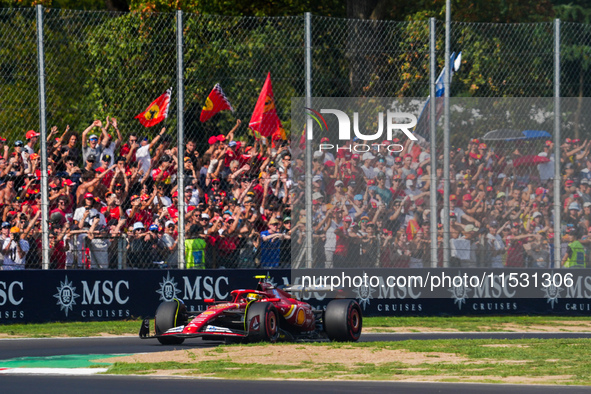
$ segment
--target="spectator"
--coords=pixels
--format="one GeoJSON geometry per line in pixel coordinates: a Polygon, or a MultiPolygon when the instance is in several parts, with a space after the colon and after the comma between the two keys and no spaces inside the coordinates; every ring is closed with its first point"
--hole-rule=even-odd
{"type": "Polygon", "coordinates": [[[29,251],[29,243],[25,240],[21,238],[21,232],[20,228],[15,226],[11,227],[9,222],[2,222],[2,239],[3,241],[1,253],[3,257],[3,270],[21,270],[25,269],[27,251],[29,251]]]}
{"type": "Polygon", "coordinates": [[[268,223],[268,230],[261,232],[261,268],[275,268],[279,267],[280,260],[281,242],[279,242],[285,238],[285,235],[278,231],[280,222],[274,216],[268,223]]]}

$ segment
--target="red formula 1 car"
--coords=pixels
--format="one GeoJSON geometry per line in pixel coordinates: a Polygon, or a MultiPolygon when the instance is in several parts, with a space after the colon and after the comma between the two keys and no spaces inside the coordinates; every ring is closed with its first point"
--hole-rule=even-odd
{"type": "Polygon", "coordinates": [[[285,289],[277,288],[265,281],[266,276],[256,276],[259,281],[257,288],[253,290],[243,289],[231,291],[232,300],[228,302],[205,301],[211,304],[207,310],[193,315],[189,313],[181,299],[161,303],[156,312],[155,319],[155,335],[151,336],[149,319],[144,320],[139,334],[141,338],[156,338],[161,344],[168,345],[180,344],[187,338],[200,338],[214,340],[224,339],[228,342],[291,341],[301,342],[318,341],[357,341],[361,335],[362,325],[361,308],[355,300],[347,299],[337,299],[330,301],[325,310],[315,310],[307,303],[294,299],[288,292],[290,288],[285,289]]]}

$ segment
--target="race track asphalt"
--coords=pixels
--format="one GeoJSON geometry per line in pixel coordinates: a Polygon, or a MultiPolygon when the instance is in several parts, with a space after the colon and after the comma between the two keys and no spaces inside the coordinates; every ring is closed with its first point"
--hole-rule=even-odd
{"type": "MultiPolygon", "coordinates": [[[[196,379],[99,375],[85,376],[21,375],[7,375],[0,376],[0,393],[7,393],[119,393],[167,393],[184,391],[209,393],[214,392],[261,393],[282,391],[280,393],[325,393],[329,392],[350,393],[448,393],[452,394],[473,393],[565,393],[591,393],[591,388],[576,386],[554,386],[436,383],[386,382],[348,382],[287,381],[283,382],[271,381],[238,381],[215,379],[196,379]]],[[[51,338],[29,339],[0,339],[0,361],[20,357],[43,357],[63,355],[98,354],[121,354],[159,352],[164,350],[200,348],[217,346],[220,342],[211,342],[198,339],[188,340],[182,345],[164,346],[153,340],[143,340],[136,337],[102,337],[98,338],[51,338]]],[[[591,333],[419,333],[399,334],[391,333],[383,334],[362,334],[361,341],[386,341],[452,339],[510,339],[533,338],[591,338],[591,333]]]]}

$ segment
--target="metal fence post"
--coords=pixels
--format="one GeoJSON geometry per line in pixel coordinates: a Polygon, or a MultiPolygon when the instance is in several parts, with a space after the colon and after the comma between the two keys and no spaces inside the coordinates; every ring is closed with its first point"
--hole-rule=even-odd
{"type": "Polygon", "coordinates": [[[445,44],[445,62],[444,85],[444,153],[443,167],[444,187],[444,196],[443,207],[444,211],[443,220],[443,266],[448,268],[450,260],[450,152],[450,128],[449,124],[450,108],[449,102],[450,92],[450,64],[451,8],[450,0],[446,0],[445,44]]]}
{"type": "Polygon", "coordinates": [[[436,142],[436,51],[436,19],[431,17],[430,22],[430,95],[429,106],[430,112],[430,157],[431,161],[430,188],[430,224],[431,246],[431,268],[437,267],[438,260],[437,227],[438,220],[437,199],[437,182],[436,171],[437,165],[436,142]]]}
{"type": "Polygon", "coordinates": [[[183,105],[184,101],[184,87],[183,83],[184,79],[183,68],[183,15],[181,10],[177,10],[177,103],[177,132],[178,154],[178,166],[177,173],[178,181],[177,185],[178,199],[178,239],[177,243],[178,263],[178,268],[185,269],[185,220],[184,177],[184,122],[183,115],[184,109],[183,105]]]}
{"type": "Polygon", "coordinates": [[[38,79],[39,101],[39,124],[41,160],[41,176],[42,216],[42,269],[49,269],[49,255],[48,200],[47,162],[46,125],[45,83],[45,79],[43,29],[43,5],[36,5],[37,27],[37,41],[38,63],[38,79]]]}
{"type": "Polygon", "coordinates": [[[124,253],[125,243],[123,240],[123,236],[119,236],[118,238],[117,236],[117,268],[119,269],[123,269],[124,265],[124,253]]]}
{"type": "Polygon", "coordinates": [[[553,201],[554,205],[554,268],[560,268],[561,264],[561,205],[560,198],[561,182],[560,159],[561,155],[560,150],[560,63],[560,20],[555,18],[554,29],[554,42],[555,46],[554,51],[554,134],[554,197],[553,201]]]}
{"type": "MultiPolygon", "coordinates": [[[[312,119],[308,117],[306,125],[307,132],[306,141],[306,166],[305,183],[306,181],[305,194],[306,226],[306,268],[312,268],[313,264],[312,209],[312,142],[309,137],[312,132],[312,119]]],[[[307,12],[305,15],[305,75],[306,81],[305,85],[306,103],[306,107],[310,108],[312,105],[312,86],[311,81],[312,77],[311,30],[311,13],[307,12]]]]}

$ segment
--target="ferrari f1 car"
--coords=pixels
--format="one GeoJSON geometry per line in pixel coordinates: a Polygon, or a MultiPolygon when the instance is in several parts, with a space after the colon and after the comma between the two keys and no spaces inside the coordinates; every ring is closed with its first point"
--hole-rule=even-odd
{"type": "Polygon", "coordinates": [[[230,302],[224,301],[204,300],[211,305],[203,312],[189,313],[182,301],[177,299],[161,303],[156,311],[154,322],[155,335],[150,335],[150,319],[144,319],[138,336],[145,339],[156,338],[162,345],[175,345],[183,343],[186,338],[201,338],[207,340],[224,340],[229,343],[237,342],[284,341],[302,342],[323,341],[358,341],[362,330],[362,317],[361,308],[355,300],[347,299],[336,299],[329,302],[325,310],[314,310],[308,303],[294,299],[289,292],[296,288],[277,288],[272,284],[265,281],[266,276],[256,276],[259,281],[256,289],[245,289],[235,290],[230,293],[232,298],[230,302]]]}

